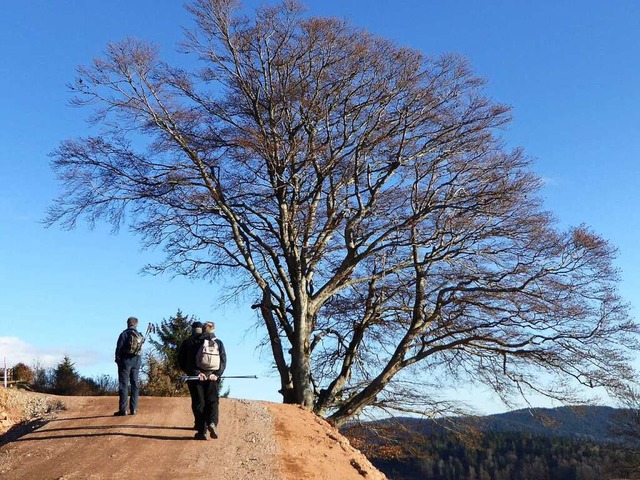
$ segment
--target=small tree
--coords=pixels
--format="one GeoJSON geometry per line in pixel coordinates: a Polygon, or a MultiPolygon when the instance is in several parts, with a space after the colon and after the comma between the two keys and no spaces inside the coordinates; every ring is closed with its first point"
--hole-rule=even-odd
{"type": "Polygon", "coordinates": [[[193,316],[184,315],[180,308],[175,315],[161,321],[154,334],[158,339],[150,337],[149,341],[154,350],[145,356],[145,371],[147,379],[144,388],[145,395],[167,396],[186,395],[186,389],[177,387],[180,385],[179,378],[182,373],[178,367],[177,358],[178,350],[183,341],[191,335],[191,324],[198,319],[193,316]]]}
{"type": "Polygon", "coordinates": [[[69,356],[65,355],[63,359],[53,370],[53,393],[61,395],[74,395],[78,394],[81,379],[75,368],[75,364],[71,360],[69,356]]]}
{"type": "Polygon", "coordinates": [[[47,392],[52,390],[53,386],[53,376],[52,369],[48,369],[42,366],[42,364],[38,361],[36,361],[33,367],[34,376],[33,379],[33,386],[34,390],[41,392],[47,392]]]}
{"type": "Polygon", "coordinates": [[[152,353],[146,353],[144,359],[144,371],[146,376],[146,380],[142,386],[141,392],[143,395],[156,396],[181,396],[187,394],[186,389],[180,388],[180,384],[178,380],[172,376],[173,370],[172,366],[166,364],[166,361],[161,361],[157,356],[152,353]]]}
{"type": "Polygon", "coordinates": [[[32,368],[23,363],[18,363],[12,368],[13,376],[14,380],[18,382],[23,382],[28,384],[32,384],[34,379],[34,372],[32,368]]]}
{"type": "Polygon", "coordinates": [[[150,337],[149,341],[159,356],[160,362],[165,365],[171,376],[177,380],[180,374],[177,364],[177,353],[179,348],[183,341],[191,335],[191,324],[198,320],[197,317],[184,315],[179,308],[177,313],[167,319],[163,319],[160,324],[156,329],[155,333],[159,340],[150,337]]]}
{"type": "Polygon", "coordinates": [[[93,394],[101,396],[112,395],[117,394],[118,390],[118,383],[117,379],[112,376],[105,374],[103,374],[96,377],[91,380],[94,386],[93,394]]]}

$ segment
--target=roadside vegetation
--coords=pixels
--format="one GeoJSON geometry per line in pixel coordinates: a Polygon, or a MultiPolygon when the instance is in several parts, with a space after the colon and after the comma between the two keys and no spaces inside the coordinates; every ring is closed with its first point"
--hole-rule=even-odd
{"type": "MultiPolygon", "coordinates": [[[[141,395],[152,396],[187,396],[188,390],[179,379],[182,374],[177,365],[177,351],[179,346],[191,333],[191,324],[198,318],[183,314],[179,308],[175,315],[161,321],[148,336],[143,349],[143,364],[141,370],[141,395]]],[[[11,385],[17,388],[58,395],[85,396],[118,395],[118,379],[115,375],[103,374],[91,377],[82,375],[78,372],[75,363],[69,355],[65,355],[55,366],[47,368],[34,361],[33,367],[21,362],[11,368],[11,385]]],[[[221,396],[228,396],[230,391],[226,390],[221,396]]],[[[114,373],[116,368],[114,363],[114,373]]]]}

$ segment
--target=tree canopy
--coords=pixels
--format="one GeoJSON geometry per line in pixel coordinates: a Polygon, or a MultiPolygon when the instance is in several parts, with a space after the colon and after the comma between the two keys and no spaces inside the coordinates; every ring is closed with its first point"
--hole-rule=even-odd
{"type": "Polygon", "coordinates": [[[534,392],[572,402],[576,386],[613,388],[632,375],[628,357],[637,347],[637,326],[617,291],[614,248],[585,225],[560,231],[552,215],[541,208],[540,183],[523,151],[507,149],[498,132],[509,122],[509,108],[487,98],[465,59],[453,54],[431,58],[335,19],[307,17],[300,4],[290,0],[243,17],[235,0],[196,0],[187,6],[195,21],[182,48],[194,60],[182,68],[162,62],[155,46],[132,38],[109,45],[106,55],[81,68],[72,86],[75,105],[91,107],[98,135],[64,141],[53,153],[53,164],[64,190],[50,208],[48,220],[72,229],[79,219],[129,226],[147,247],[163,246],[167,257],[147,270],[213,280],[223,275],[237,289],[252,295],[279,377],[284,401],[304,405],[340,425],[369,406],[424,412],[437,406],[443,385],[475,381],[491,388],[504,400],[534,392]]]}

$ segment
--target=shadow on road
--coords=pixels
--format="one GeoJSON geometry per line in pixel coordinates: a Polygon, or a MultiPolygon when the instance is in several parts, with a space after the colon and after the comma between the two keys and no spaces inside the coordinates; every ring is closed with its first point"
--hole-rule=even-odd
{"type": "Polygon", "coordinates": [[[38,429],[47,424],[51,420],[41,418],[15,425],[2,435],[0,435],[0,447],[4,446],[4,445],[18,440],[22,437],[38,429]]]}
{"type": "Polygon", "coordinates": [[[19,424],[14,426],[4,434],[0,436],[0,447],[10,442],[70,438],[108,436],[136,437],[163,440],[193,440],[192,436],[183,437],[176,435],[185,431],[193,431],[192,427],[180,426],[134,425],[128,424],[106,425],[98,425],[67,427],[51,428],[41,431],[36,431],[51,423],[72,420],[83,420],[101,418],[113,418],[113,416],[93,416],[66,418],[41,418],[19,424]],[[107,430],[128,429],[160,430],[177,431],[175,436],[169,435],[159,435],[113,431],[107,430]],[[66,432],[76,432],[85,431],[81,434],[69,434],[66,432]],[[29,434],[34,434],[27,438],[21,438],[29,434]],[[57,431],[60,435],[54,435],[57,431]]]}
{"type": "MultiPolygon", "coordinates": [[[[121,432],[108,432],[106,433],[92,433],[57,435],[52,435],[32,436],[28,438],[20,438],[14,441],[19,442],[35,441],[50,440],[58,440],[76,438],[83,438],[85,439],[95,437],[123,437],[151,439],[160,440],[181,441],[185,440],[194,441],[193,436],[168,436],[148,434],[144,434],[121,432]]],[[[48,432],[41,432],[43,433],[49,433],[48,432]]]]}

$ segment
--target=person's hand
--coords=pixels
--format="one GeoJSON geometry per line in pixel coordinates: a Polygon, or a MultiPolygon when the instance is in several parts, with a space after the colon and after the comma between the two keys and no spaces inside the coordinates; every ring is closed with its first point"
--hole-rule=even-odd
{"type": "Polygon", "coordinates": [[[207,378],[204,373],[200,372],[198,376],[198,377],[200,381],[205,381],[207,378]]]}
{"type": "Polygon", "coordinates": [[[210,374],[209,376],[209,380],[212,381],[217,381],[218,379],[218,377],[214,374],[210,374]]]}

